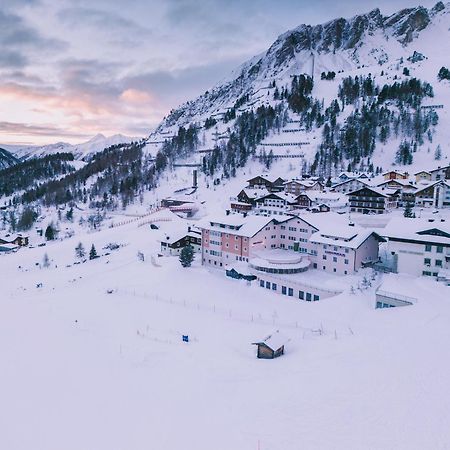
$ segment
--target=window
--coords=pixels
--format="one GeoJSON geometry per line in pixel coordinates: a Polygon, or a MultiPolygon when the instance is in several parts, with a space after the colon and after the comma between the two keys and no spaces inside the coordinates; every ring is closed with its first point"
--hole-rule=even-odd
{"type": "Polygon", "coordinates": [[[436,260],[435,263],[436,266],[438,267],[442,267],[442,260],[436,260]]]}
{"type": "Polygon", "coordinates": [[[316,269],[317,269],[317,263],[313,263],[313,268],[316,269]]]}
{"type": "Polygon", "coordinates": [[[443,253],[443,246],[436,246],[436,252],[439,253],[443,253]]]}
{"type": "Polygon", "coordinates": [[[277,284],[276,283],[272,283],[272,290],[276,291],[277,289],[277,284]]]}
{"type": "Polygon", "coordinates": [[[282,286],[282,294],[285,295],[286,295],[287,291],[287,290],[286,286],[282,286]]]}
{"type": "Polygon", "coordinates": [[[326,254],[325,256],[324,254],[322,258],[324,259],[322,260],[324,260],[328,259],[327,258],[326,254]]]}
{"type": "Polygon", "coordinates": [[[423,270],[422,275],[427,276],[431,276],[431,272],[429,271],[424,271],[423,270]]]}
{"type": "Polygon", "coordinates": [[[267,289],[271,289],[270,288],[271,283],[268,281],[265,282],[265,286],[267,289]]]}
{"type": "Polygon", "coordinates": [[[333,257],[333,262],[337,262],[337,257],[333,257]]]}
{"type": "Polygon", "coordinates": [[[426,244],[425,247],[425,251],[427,252],[431,252],[432,248],[433,247],[429,244],[426,244]]]}
{"type": "Polygon", "coordinates": [[[299,294],[299,299],[304,300],[304,291],[301,291],[300,289],[299,294]]]}
{"type": "Polygon", "coordinates": [[[326,270],[326,266],[322,266],[323,270],[326,270]]]}
{"type": "Polygon", "coordinates": [[[306,301],[311,301],[312,296],[311,293],[306,293],[306,301]]]}
{"type": "Polygon", "coordinates": [[[319,296],[318,295],[314,295],[313,298],[314,301],[319,301],[319,296]]]}
{"type": "Polygon", "coordinates": [[[293,296],[293,288],[288,288],[288,294],[289,296],[293,296]]]}
{"type": "Polygon", "coordinates": [[[346,259],[343,261],[345,262],[343,263],[348,265],[349,264],[349,260],[347,259],[346,259]]]}
{"type": "Polygon", "coordinates": [[[264,287],[264,280],[260,280],[260,287],[264,287]]]}
{"type": "Polygon", "coordinates": [[[425,258],[424,260],[424,264],[428,266],[431,265],[431,259],[429,258],[425,258]]]}
{"type": "Polygon", "coordinates": [[[336,268],[333,268],[333,272],[336,272],[336,268]]]}

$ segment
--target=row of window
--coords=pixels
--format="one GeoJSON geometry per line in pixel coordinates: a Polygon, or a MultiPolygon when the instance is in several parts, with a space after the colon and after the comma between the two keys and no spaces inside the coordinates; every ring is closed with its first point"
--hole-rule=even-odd
{"type": "Polygon", "coordinates": [[[438,272],[424,271],[422,273],[423,276],[435,276],[435,278],[438,274],[438,272]]]}
{"type": "MultiPolygon", "coordinates": [[[[298,292],[298,298],[302,300],[311,301],[319,301],[321,296],[300,290],[298,292]]],[[[268,281],[260,280],[259,283],[261,287],[275,291],[277,291],[278,287],[276,283],[272,283],[268,281]]],[[[281,294],[293,297],[294,295],[294,289],[285,286],[281,286],[281,294]]]]}
{"type": "MultiPolygon", "coordinates": [[[[424,258],[424,264],[428,266],[431,266],[431,259],[429,258],[424,258]]],[[[435,266],[438,267],[442,267],[442,260],[435,260],[435,266]]]]}
{"type": "MultiPolygon", "coordinates": [[[[430,244],[426,244],[425,247],[425,251],[427,252],[431,252],[433,246],[430,244]]],[[[436,252],[439,253],[443,253],[443,246],[437,245],[436,246],[436,252]]]]}
{"type": "Polygon", "coordinates": [[[379,302],[377,300],[376,307],[377,309],[384,308],[391,308],[396,306],[392,305],[391,305],[387,303],[379,302]]]}
{"type": "MultiPolygon", "coordinates": [[[[348,265],[349,264],[349,260],[348,259],[344,259],[344,264],[348,265]]],[[[337,262],[337,257],[335,256],[333,256],[333,262],[337,262]]],[[[322,256],[323,260],[327,260],[327,255],[324,255],[322,256]]]]}
{"type": "MultiPolygon", "coordinates": [[[[221,261],[219,264],[218,263],[217,261],[213,261],[213,263],[215,266],[220,265],[218,266],[223,267],[221,266],[223,265],[221,261]]],[[[209,258],[208,263],[211,264],[212,264],[211,260],[209,258]]],[[[203,258],[203,262],[206,262],[206,258],[203,258]]]]}
{"type": "MultiPolygon", "coordinates": [[[[342,247],[327,245],[329,244],[324,244],[323,247],[324,249],[328,249],[330,246],[330,248],[332,247],[335,252],[342,247]]],[[[349,253],[349,249],[347,248],[344,249],[345,253],[349,253]]]]}

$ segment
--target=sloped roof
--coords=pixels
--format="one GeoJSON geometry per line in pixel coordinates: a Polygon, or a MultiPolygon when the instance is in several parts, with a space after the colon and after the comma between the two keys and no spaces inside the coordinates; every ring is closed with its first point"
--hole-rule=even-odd
{"type": "Polygon", "coordinates": [[[417,194],[427,189],[436,185],[441,184],[445,185],[448,187],[450,187],[450,183],[444,180],[439,180],[432,182],[428,183],[421,188],[417,190],[415,194],[417,194]]]}
{"type": "Polygon", "coordinates": [[[253,345],[259,345],[264,344],[275,352],[288,343],[291,340],[277,330],[276,331],[269,335],[261,341],[257,342],[254,342],[253,345]]]}
{"type": "Polygon", "coordinates": [[[198,223],[197,227],[202,229],[218,231],[235,235],[246,237],[252,237],[271,222],[275,222],[279,223],[294,219],[292,216],[279,215],[276,218],[256,215],[249,215],[245,217],[240,214],[228,214],[230,215],[213,216],[205,219],[198,223]],[[232,226],[236,229],[232,229],[220,227],[220,225],[232,226]]]}
{"type": "Polygon", "coordinates": [[[351,195],[356,193],[362,190],[363,189],[367,189],[376,193],[380,195],[380,196],[387,197],[387,195],[380,189],[366,185],[366,186],[357,189],[348,193],[347,194],[347,195],[351,195]]]}
{"type": "Polygon", "coordinates": [[[382,235],[391,239],[402,239],[450,245],[450,237],[446,237],[445,234],[450,235],[450,222],[446,220],[442,221],[438,219],[430,221],[430,219],[396,217],[391,220],[381,232],[382,235]],[[441,236],[437,235],[435,230],[441,231],[444,235],[441,236]]]}
{"type": "Polygon", "coordinates": [[[355,249],[359,248],[370,236],[374,235],[380,241],[385,241],[380,235],[372,230],[360,228],[352,235],[350,234],[349,238],[345,239],[335,239],[332,235],[328,235],[321,232],[317,232],[311,235],[310,242],[329,245],[332,246],[337,246],[346,248],[355,249]]]}

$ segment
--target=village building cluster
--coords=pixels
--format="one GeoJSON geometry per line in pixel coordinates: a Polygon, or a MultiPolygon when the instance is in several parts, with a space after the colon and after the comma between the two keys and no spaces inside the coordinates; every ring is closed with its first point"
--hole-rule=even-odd
{"type": "MultiPolygon", "coordinates": [[[[248,180],[246,185],[230,201],[230,207],[220,215],[209,216],[196,223],[197,233],[194,239],[192,230],[160,244],[162,253],[174,254],[170,246],[182,247],[192,242],[204,266],[225,271],[228,276],[255,281],[260,287],[282,295],[308,301],[316,301],[339,294],[344,289],[339,277],[355,275],[363,268],[373,268],[379,271],[431,277],[450,286],[450,223],[444,219],[393,217],[385,228],[368,228],[359,226],[351,220],[352,214],[380,215],[402,208],[410,207],[420,211],[424,208],[450,208],[450,165],[412,174],[393,170],[377,176],[366,173],[357,174],[344,172],[335,178],[326,180],[310,177],[289,180],[268,175],[258,175],[248,180]]],[[[376,306],[380,308],[398,306],[410,303],[385,296],[376,306]]]]}

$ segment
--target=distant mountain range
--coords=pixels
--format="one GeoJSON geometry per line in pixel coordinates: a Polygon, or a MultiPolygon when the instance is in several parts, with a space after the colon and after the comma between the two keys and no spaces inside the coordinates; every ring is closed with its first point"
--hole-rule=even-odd
{"type": "Polygon", "coordinates": [[[7,149],[9,153],[14,155],[14,157],[21,160],[60,152],[68,152],[73,153],[76,159],[81,159],[113,145],[130,143],[131,142],[140,140],[142,138],[131,137],[119,134],[114,135],[107,137],[102,134],[98,134],[86,142],[79,144],[71,144],[63,142],[40,146],[3,145],[3,147],[7,149]]]}

